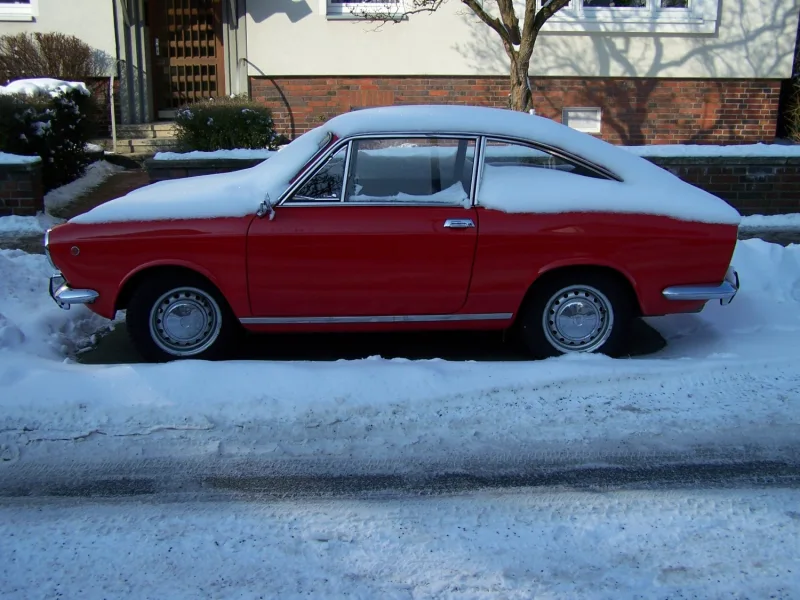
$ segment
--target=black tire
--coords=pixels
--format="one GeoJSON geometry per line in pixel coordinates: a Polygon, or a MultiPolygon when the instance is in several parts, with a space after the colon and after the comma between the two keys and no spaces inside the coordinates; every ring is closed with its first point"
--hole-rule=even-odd
{"type": "Polygon", "coordinates": [[[126,328],[133,345],[145,360],[152,362],[164,362],[183,359],[213,360],[221,357],[240,328],[227,303],[220,293],[202,277],[182,273],[178,275],[161,273],[145,279],[133,293],[128,304],[126,316],[126,328]],[[197,336],[183,338],[169,333],[179,331],[188,336],[197,329],[197,336]]]}
{"type": "Polygon", "coordinates": [[[536,284],[527,297],[519,323],[522,340],[529,352],[536,358],[545,358],[573,352],[593,352],[616,356],[623,354],[627,344],[630,325],[635,315],[635,302],[628,287],[616,278],[599,272],[586,270],[571,272],[547,278],[536,284]],[[588,333],[597,329],[595,333],[578,342],[581,333],[588,333]]]}

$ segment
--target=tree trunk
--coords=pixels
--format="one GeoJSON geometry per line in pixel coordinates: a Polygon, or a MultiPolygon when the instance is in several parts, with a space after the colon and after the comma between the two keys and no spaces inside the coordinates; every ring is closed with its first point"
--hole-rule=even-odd
{"type": "Polygon", "coordinates": [[[530,87],[528,75],[529,61],[524,64],[517,60],[512,60],[510,74],[510,90],[509,107],[513,110],[524,112],[528,112],[533,108],[532,101],[532,95],[530,87]]]}

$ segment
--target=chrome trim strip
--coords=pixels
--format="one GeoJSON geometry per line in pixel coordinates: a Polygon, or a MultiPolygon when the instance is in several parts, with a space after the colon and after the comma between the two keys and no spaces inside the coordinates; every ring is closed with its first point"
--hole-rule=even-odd
{"type": "Polygon", "coordinates": [[[482,314],[458,314],[436,315],[403,315],[381,316],[352,316],[330,317],[248,317],[239,319],[242,324],[346,324],[369,323],[397,323],[450,322],[496,320],[508,320],[513,317],[513,313],[486,313],[482,314]]]}
{"type": "Polygon", "coordinates": [[[478,206],[478,195],[483,173],[483,158],[485,153],[486,137],[482,135],[476,148],[475,165],[476,171],[473,176],[473,190],[471,207],[475,207],[478,206]]]}
{"type": "Polygon", "coordinates": [[[347,190],[347,185],[348,181],[351,158],[353,147],[352,141],[347,141],[347,147],[343,175],[342,188],[340,198],[340,203],[344,203],[347,190]]]}

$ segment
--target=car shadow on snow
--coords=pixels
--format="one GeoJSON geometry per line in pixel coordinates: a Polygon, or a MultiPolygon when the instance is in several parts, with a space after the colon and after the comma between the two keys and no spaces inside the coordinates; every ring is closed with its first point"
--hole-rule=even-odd
{"type": "MultiPolygon", "coordinates": [[[[437,358],[455,361],[522,361],[530,359],[517,342],[499,332],[418,332],[414,333],[304,334],[252,334],[245,336],[241,343],[230,352],[229,358],[234,360],[313,361],[355,360],[375,356],[420,360],[437,358]]],[[[124,325],[119,325],[116,330],[99,338],[98,343],[80,354],[76,360],[85,364],[139,363],[143,362],[129,342],[124,325]]],[[[642,320],[635,320],[627,353],[631,356],[642,356],[662,350],[666,345],[664,338],[653,328],[642,320]]]]}

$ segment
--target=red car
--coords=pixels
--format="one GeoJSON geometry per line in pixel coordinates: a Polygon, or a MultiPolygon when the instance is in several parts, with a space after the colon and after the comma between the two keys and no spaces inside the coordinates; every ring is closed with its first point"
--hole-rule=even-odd
{"type": "Polygon", "coordinates": [[[707,300],[731,301],[738,290],[738,277],[729,264],[736,242],[740,214],[722,200],[683,182],[666,171],[621,149],[543,118],[505,110],[458,106],[412,106],[371,109],[346,113],[309,132],[249,170],[156,183],[98,207],[48,231],[45,245],[57,273],[51,280],[51,295],[62,308],[81,303],[108,319],[125,309],[129,335],[142,356],[152,361],[218,356],[237,331],[373,331],[517,328],[533,355],[541,357],[572,352],[620,353],[632,318],[702,310],[707,300]]]}

